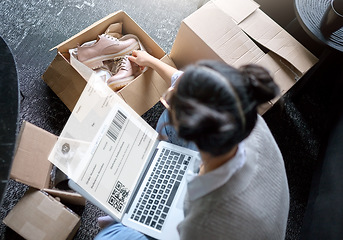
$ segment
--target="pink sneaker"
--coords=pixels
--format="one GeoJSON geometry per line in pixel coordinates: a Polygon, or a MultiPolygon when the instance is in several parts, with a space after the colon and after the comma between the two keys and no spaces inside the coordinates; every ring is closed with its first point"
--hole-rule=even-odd
{"type": "Polygon", "coordinates": [[[78,60],[83,63],[87,66],[93,69],[103,66],[103,61],[108,60],[121,55],[131,54],[133,50],[136,50],[140,48],[140,45],[137,39],[134,35],[130,36],[124,36],[119,39],[113,37],[105,34],[101,34],[96,42],[92,44],[87,44],[80,46],[78,46],[77,51],[78,60]]]}
{"type": "Polygon", "coordinates": [[[122,57],[118,57],[114,59],[114,66],[110,71],[115,74],[107,80],[107,84],[112,90],[117,91],[121,89],[131,82],[134,78],[140,74],[140,70],[139,66],[134,63],[131,62],[126,56],[122,57]]]}

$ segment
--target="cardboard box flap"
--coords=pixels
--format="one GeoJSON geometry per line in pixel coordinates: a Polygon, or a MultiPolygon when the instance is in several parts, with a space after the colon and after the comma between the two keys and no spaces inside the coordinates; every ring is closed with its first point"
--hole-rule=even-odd
{"type": "Polygon", "coordinates": [[[258,9],[243,21],[239,25],[242,29],[246,33],[257,42],[275,53],[290,63],[303,74],[319,60],[302,45],[287,32],[276,23],[268,16],[259,9],[258,9]]]}
{"type": "MultiPolygon", "coordinates": [[[[152,70],[153,69],[148,69],[148,70],[139,76],[138,76],[136,80],[130,83],[130,88],[126,87],[121,91],[117,94],[136,111],[140,116],[152,107],[157,103],[164,92],[170,87],[171,83],[164,80],[157,72],[152,70]],[[140,91],[136,91],[136,89],[140,89],[140,91]],[[140,101],[136,100],[139,99],[140,101]]],[[[171,59],[167,55],[160,60],[170,65],[175,67],[171,59]]]]}
{"type": "Polygon", "coordinates": [[[296,81],[294,73],[288,67],[288,66],[279,61],[279,56],[272,52],[268,52],[266,55],[257,62],[255,63],[260,65],[265,66],[273,77],[274,80],[279,87],[280,89],[280,95],[270,101],[274,104],[280,97],[280,96],[287,92],[295,83],[296,81]]]}
{"type": "Polygon", "coordinates": [[[255,63],[266,67],[273,77],[274,80],[279,87],[280,89],[280,94],[273,99],[264,104],[260,105],[258,108],[258,112],[262,115],[269,109],[279,100],[281,96],[287,92],[296,82],[297,79],[295,79],[294,72],[289,69],[288,66],[282,63],[279,56],[272,52],[269,52],[266,54],[260,59],[255,63]]]}
{"type": "Polygon", "coordinates": [[[218,0],[214,0],[213,3],[215,5],[220,9],[230,16],[231,16],[234,21],[238,24],[240,23],[251,14],[261,6],[255,2],[251,0],[224,0],[226,1],[218,0]]]}
{"type": "Polygon", "coordinates": [[[277,61],[282,61],[282,65],[287,65],[290,70],[294,72],[292,79],[300,77],[319,60],[305,48],[295,39],[258,8],[258,6],[254,1],[248,0],[216,0],[208,3],[186,18],[183,21],[173,46],[170,55],[177,67],[183,67],[196,61],[202,59],[210,59],[221,60],[237,68],[243,64],[256,63],[262,59],[266,53],[262,49],[264,48],[278,55],[279,59],[273,58],[277,61]],[[236,22],[240,22],[237,26],[236,22]]]}
{"type": "Polygon", "coordinates": [[[56,198],[59,198],[63,204],[72,204],[76,205],[85,206],[86,202],[85,198],[80,195],[80,194],[75,192],[71,192],[54,189],[50,189],[44,188],[45,189],[41,189],[56,198]]]}
{"type": "Polygon", "coordinates": [[[183,22],[182,22],[176,38],[172,47],[171,51],[170,56],[179,70],[189,64],[193,63],[200,59],[212,59],[219,60],[220,58],[217,53],[207,46],[206,42],[199,38],[195,38],[195,33],[183,22]]]}
{"type": "Polygon", "coordinates": [[[156,42],[152,40],[146,32],[142,29],[136,27],[137,23],[123,11],[120,10],[107,16],[91,25],[67,40],[60,44],[55,47],[59,52],[63,53],[67,53],[69,49],[77,47],[85,42],[97,39],[98,35],[104,33],[110,24],[118,22],[123,22],[123,34],[132,33],[134,32],[148,52],[157,58],[161,58],[166,54],[159,46],[156,42]]]}
{"type": "Polygon", "coordinates": [[[58,239],[63,240],[68,239],[72,239],[80,225],[80,217],[55,199],[43,192],[31,189],[29,189],[24,196],[14,207],[9,213],[4,220],[5,224],[26,239],[44,240],[53,239],[58,239]]]}
{"type": "Polygon", "coordinates": [[[221,60],[233,66],[238,66],[244,63],[251,63],[255,62],[265,54],[237,25],[228,14],[223,11],[216,5],[212,2],[210,2],[183,20],[170,54],[172,59],[178,68],[183,67],[200,59],[210,59],[221,60]],[[233,49],[232,51],[227,49],[233,49]]]}
{"type": "Polygon", "coordinates": [[[13,161],[11,170],[10,177],[15,180],[39,189],[46,188],[49,186],[50,178],[50,174],[52,166],[48,160],[48,156],[53,147],[57,140],[57,136],[50,133],[28,122],[24,121],[22,125],[20,134],[18,139],[19,139],[18,147],[13,161]]]}

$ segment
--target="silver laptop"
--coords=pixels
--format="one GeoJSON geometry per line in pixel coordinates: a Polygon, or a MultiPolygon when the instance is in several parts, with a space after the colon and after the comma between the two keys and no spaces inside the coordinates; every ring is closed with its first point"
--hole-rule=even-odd
{"type": "Polygon", "coordinates": [[[95,205],[118,221],[149,236],[159,239],[178,239],[177,225],[184,218],[183,211],[183,202],[186,191],[186,179],[185,174],[189,171],[194,171],[199,156],[198,152],[163,141],[158,141],[158,133],[152,128],[124,102],[115,95],[108,96],[99,94],[92,96],[93,88],[86,86],[87,96],[82,95],[69,119],[49,157],[50,161],[71,178],[69,184],[71,188],[78,192],[95,205]]]}
{"type": "Polygon", "coordinates": [[[127,189],[120,179],[116,179],[112,192],[108,197],[106,203],[100,201],[96,199],[72,180],[69,180],[69,186],[73,189],[78,192],[95,205],[118,221],[120,221],[125,225],[157,239],[179,239],[177,227],[184,217],[183,210],[183,203],[186,192],[186,183],[185,174],[187,170],[192,170],[197,153],[191,150],[179,147],[161,140],[156,147],[146,165],[141,173],[139,180],[133,190],[127,189]],[[120,219],[118,217],[117,211],[121,212],[120,219]],[[133,192],[128,199],[128,196],[131,190],[133,192]],[[114,211],[104,205],[110,206],[114,211]]]}

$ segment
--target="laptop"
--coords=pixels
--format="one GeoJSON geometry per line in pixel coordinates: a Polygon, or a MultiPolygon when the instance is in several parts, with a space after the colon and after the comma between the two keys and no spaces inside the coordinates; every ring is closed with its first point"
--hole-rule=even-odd
{"type": "Polygon", "coordinates": [[[117,221],[156,239],[178,239],[177,225],[184,219],[183,210],[183,203],[186,192],[187,182],[185,175],[189,171],[196,169],[199,158],[198,152],[163,141],[158,141],[158,133],[152,128],[119,97],[112,92],[102,89],[95,89],[93,84],[87,84],[86,88],[80,98],[48,159],[70,177],[69,186],[117,221]]]}

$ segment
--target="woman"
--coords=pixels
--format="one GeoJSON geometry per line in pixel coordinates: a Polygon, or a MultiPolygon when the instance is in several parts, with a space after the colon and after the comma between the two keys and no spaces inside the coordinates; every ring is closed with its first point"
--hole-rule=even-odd
{"type": "MultiPolygon", "coordinates": [[[[271,133],[263,119],[257,113],[258,105],[274,98],[278,93],[278,88],[267,71],[263,68],[256,65],[246,65],[236,69],[220,62],[214,61],[202,61],[186,68],[184,72],[180,72],[143,51],[134,51],[130,60],[142,67],[150,67],[157,71],[165,80],[171,79],[172,88],[168,90],[161,101],[166,106],[166,110],[159,119],[158,126],[171,142],[199,150],[202,162],[199,174],[188,183],[186,199],[184,205],[185,218],[178,226],[180,239],[284,239],[285,235],[289,208],[289,192],[283,159],[279,149],[271,133]]],[[[101,231],[97,239],[147,239],[145,236],[120,224],[114,224],[101,231]]]]}

